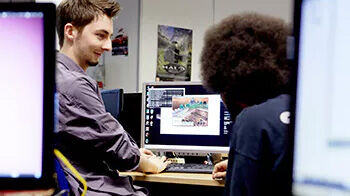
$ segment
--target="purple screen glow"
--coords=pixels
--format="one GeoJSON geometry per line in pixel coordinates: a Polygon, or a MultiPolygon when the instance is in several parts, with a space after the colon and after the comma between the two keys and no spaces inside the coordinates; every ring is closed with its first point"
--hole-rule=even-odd
{"type": "Polygon", "coordinates": [[[43,107],[43,57],[44,53],[43,32],[43,18],[40,14],[34,16],[27,12],[20,14],[12,13],[0,12],[0,57],[1,61],[0,66],[1,73],[0,80],[1,84],[0,97],[0,165],[0,177],[8,177],[31,176],[40,177],[42,173],[42,141],[43,107]]]}

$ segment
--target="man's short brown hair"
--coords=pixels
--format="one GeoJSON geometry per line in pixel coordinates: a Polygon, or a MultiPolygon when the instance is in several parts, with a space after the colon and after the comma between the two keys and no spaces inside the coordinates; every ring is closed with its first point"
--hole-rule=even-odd
{"type": "Polygon", "coordinates": [[[57,20],[57,32],[58,34],[60,47],[64,46],[63,45],[64,37],[64,27],[67,23],[71,23],[80,31],[88,24],[93,20],[101,15],[106,15],[111,18],[115,16],[119,12],[120,8],[119,3],[114,0],[63,0],[57,8],[56,16],[57,20]]]}
{"type": "Polygon", "coordinates": [[[223,94],[227,102],[226,104],[232,107],[233,101],[250,105],[260,103],[286,91],[288,85],[290,74],[290,66],[287,61],[286,56],[286,41],[291,32],[290,28],[283,20],[276,18],[258,14],[248,13],[231,16],[225,19],[220,24],[215,25],[206,32],[204,47],[201,54],[201,74],[204,85],[211,90],[223,94]]]}

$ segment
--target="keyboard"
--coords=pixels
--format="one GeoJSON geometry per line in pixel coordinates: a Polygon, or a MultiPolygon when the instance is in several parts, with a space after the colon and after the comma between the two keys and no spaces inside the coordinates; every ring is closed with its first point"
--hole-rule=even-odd
{"type": "Polygon", "coordinates": [[[164,171],[165,172],[173,172],[190,173],[206,173],[211,174],[213,170],[214,166],[213,165],[199,164],[187,163],[183,164],[175,163],[170,163],[164,171]]]}

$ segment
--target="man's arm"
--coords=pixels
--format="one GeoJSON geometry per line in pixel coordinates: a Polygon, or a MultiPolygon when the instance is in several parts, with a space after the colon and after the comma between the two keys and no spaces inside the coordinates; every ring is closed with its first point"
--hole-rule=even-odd
{"type": "Polygon", "coordinates": [[[60,105],[60,126],[59,130],[64,130],[64,134],[67,134],[74,138],[77,138],[82,144],[95,149],[104,159],[112,169],[126,170],[138,168],[140,153],[138,147],[132,138],[126,132],[116,119],[106,112],[103,104],[99,96],[96,91],[96,87],[87,78],[79,78],[78,80],[74,81],[67,92],[61,93],[59,99],[60,105]]]}

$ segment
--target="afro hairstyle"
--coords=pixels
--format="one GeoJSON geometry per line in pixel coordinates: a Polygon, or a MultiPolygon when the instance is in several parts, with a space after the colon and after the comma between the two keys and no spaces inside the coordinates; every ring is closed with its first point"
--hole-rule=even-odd
{"type": "Polygon", "coordinates": [[[204,42],[204,47],[201,54],[201,74],[203,83],[206,88],[212,91],[217,92],[224,96],[224,100],[229,109],[236,103],[251,105],[261,103],[282,93],[288,93],[289,89],[290,66],[286,58],[286,46],[287,38],[291,32],[290,27],[281,19],[254,13],[245,13],[238,15],[233,15],[208,29],[205,35],[204,42]]]}

